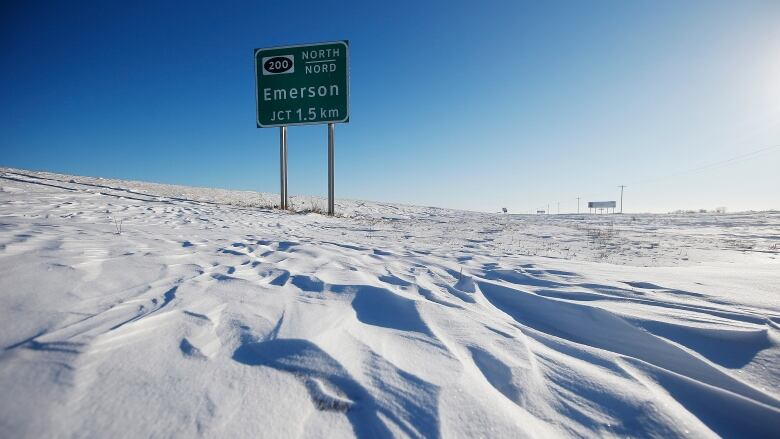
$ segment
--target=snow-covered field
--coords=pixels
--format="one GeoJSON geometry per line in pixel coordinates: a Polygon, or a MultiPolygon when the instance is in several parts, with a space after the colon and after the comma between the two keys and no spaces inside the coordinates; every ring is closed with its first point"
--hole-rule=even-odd
{"type": "MultiPolygon", "coordinates": [[[[603,215],[517,216],[338,200],[339,217],[276,211],[268,207],[277,199],[272,195],[68,176],[0,168],[0,437],[346,437],[513,437],[597,436],[778,437],[780,426],[780,212],[710,215],[603,215]]],[[[292,200],[299,210],[325,206],[324,200],[306,197],[292,200]]]]}

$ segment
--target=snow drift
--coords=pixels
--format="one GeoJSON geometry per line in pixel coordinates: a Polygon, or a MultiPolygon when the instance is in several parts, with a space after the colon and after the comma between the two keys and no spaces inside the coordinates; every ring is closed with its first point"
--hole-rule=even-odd
{"type": "Polygon", "coordinates": [[[715,215],[515,216],[338,200],[339,218],[269,210],[272,195],[191,188],[0,169],[0,437],[344,437],[742,436],[769,437],[780,431],[779,301],[778,213],[715,215]]]}

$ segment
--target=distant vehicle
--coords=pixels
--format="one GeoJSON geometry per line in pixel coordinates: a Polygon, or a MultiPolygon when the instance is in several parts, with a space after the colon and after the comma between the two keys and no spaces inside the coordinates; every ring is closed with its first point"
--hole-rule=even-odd
{"type": "Polygon", "coordinates": [[[544,214],[546,213],[545,210],[537,210],[536,213],[539,214],[544,214]]]}
{"type": "Polygon", "coordinates": [[[503,207],[502,209],[503,213],[507,213],[508,211],[506,207],[503,207]]]}

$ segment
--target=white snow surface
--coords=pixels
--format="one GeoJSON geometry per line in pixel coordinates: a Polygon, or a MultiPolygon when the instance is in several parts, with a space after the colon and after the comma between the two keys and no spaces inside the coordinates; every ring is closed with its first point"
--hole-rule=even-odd
{"type": "MultiPolygon", "coordinates": [[[[274,195],[70,176],[0,167],[0,438],[80,437],[513,437],[627,436],[646,437],[777,437],[780,427],[780,248],[780,212],[710,215],[502,215],[390,204],[337,200],[338,217],[272,210],[274,195]]],[[[299,197],[292,202],[300,210],[326,206],[321,198],[299,197]]]]}

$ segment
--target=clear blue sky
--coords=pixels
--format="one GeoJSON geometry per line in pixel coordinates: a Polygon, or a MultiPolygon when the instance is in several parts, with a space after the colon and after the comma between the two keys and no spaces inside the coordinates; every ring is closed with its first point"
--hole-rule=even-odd
{"type": "MultiPolygon", "coordinates": [[[[351,122],[336,127],[336,192],[341,197],[493,211],[505,206],[518,213],[561,201],[561,212],[576,209],[576,200],[616,200],[619,184],[626,184],[626,211],[666,211],[674,209],[726,206],[731,210],[780,208],[780,148],[763,150],[780,144],[780,1],[441,2],[213,2],[11,1],[0,4],[0,165],[76,174],[272,192],[278,191],[278,129],[256,129],[252,48],[349,38],[351,54],[351,122]]],[[[326,125],[290,128],[289,188],[292,194],[326,195],[326,125]]]]}

